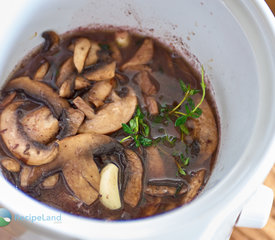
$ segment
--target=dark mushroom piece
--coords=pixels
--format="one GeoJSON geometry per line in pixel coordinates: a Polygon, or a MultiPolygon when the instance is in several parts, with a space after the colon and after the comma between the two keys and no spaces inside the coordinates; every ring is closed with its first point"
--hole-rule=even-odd
{"type": "Polygon", "coordinates": [[[61,115],[64,108],[69,108],[69,103],[65,100],[58,96],[58,94],[50,87],[46,84],[38,81],[34,81],[32,80],[28,77],[21,77],[14,79],[9,82],[8,83],[4,89],[4,91],[22,91],[27,95],[36,99],[40,101],[49,107],[53,112],[57,118],[61,115]]]}
{"type": "Polygon", "coordinates": [[[153,40],[151,39],[145,39],[142,45],[135,54],[129,61],[125,63],[121,66],[121,70],[124,70],[132,66],[146,64],[153,58],[154,47],[153,46],[153,40]]]}
{"type": "Polygon", "coordinates": [[[58,144],[54,143],[48,146],[40,143],[29,138],[23,130],[22,132],[22,128],[18,120],[18,109],[24,102],[21,101],[12,103],[5,108],[1,115],[0,122],[0,130],[2,138],[6,146],[13,155],[24,162],[29,165],[39,165],[47,163],[52,161],[57,156],[58,152],[58,144]]]}
{"type": "Polygon", "coordinates": [[[93,134],[80,134],[78,135],[65,138],[59,142],[59,152],[56,158],[53,162],[37,167],[32,168],[31,173],[26,181],[25,181],[28,186],[34,186],[42,180],[42,181],[49,176],[61,170],[69,187],[76,196],[88,205],[92,204],[98,197],[100,177],[98,168],[93,159],[93,154],[99,154],[102,152],[107,151],[119,144],[113,139],[105,135],[93,134]]]}
{"type": "Polygon", "coordinates": [[[189,188],[188,192],[184,195],[181,201],[182,204],[185,204],[189,202],[195,198],[199,192],[200,189],[204,182],[205,170],[199,170],[198,172],[193,175],[191,179],[189,184],[189,188]]]}
{"type": "Polygon", "coordinates": [[[78,97],[76,97],[73,101],[74,105],[85,114],[85,116],[89,119],[93,119],[95,116],[94,110],[92,109],[90,105],[83,100],[79,95],[78,97]]]}
{"type": "Polygon", "coordinates": [[[142,177],[143,179],[143,168],[141,160],[136,153],[131,150],[127,149],[125,152],[128,162],[129,166],[128,171],[129,177],[124,194],[124,201],[132,207],[136,207],[138,203],[140,200],[142,192],[142,186],[143,182],[142,177]]]}
{"type": "MultiPolygon", "coordinates": [[[[214,115],[206,99],[200,106],[202,113],[200,117],[196,119],[192,120],[194,124],[194,129],[192,134],[194,139],[198,140],[200,146],[199,161],[202,162],[206,160],[213,154],[217,147],[218,141],[218,137],[217,126],[214,115]]],[[[200,99],[200,96],[195,95],[195,100],[196,104],[200,99]]]]}
{"type": "Polygon", "coordinates": [[[77,109],[70,108],[66,110],[65,109],[61,117],[61,121],[60,126],[61,124],[61,130],[58,135],[57,138],[58,139],[62,139],[66,137],[72,136],[76,134],[85,117],[83,112],[77,109]]]}
{"type": "Polygon", "coordinates": [[[120,98],[113,90],[111,94],[111,99],[113,102],[105,104],[95,115],[92,119],[85,121],[81,126],[79,130],[80,134],[81,133],[93,132],[101,134],[105,134],[113,132],[121,128],[122,127],[122,123],[126,123],[130,120],[134,113],[136,108],[137,102],[137,98],[135,93],[133,89],[129,87],[128,90],[127,96],[120,98]]]}
{"type": "Polygon", "coordinates": [[[12,92],[10,93],[4,98],[0,104],[0,110],[4,109],[4,108],[12,102],[16,96],[16,92],[12,92]]]}
{"type": "Polygon", "coordinates": [[[52,50],[58,46],[59,42],[59,36],[53,31],[46,31],[42,33],[42,36],[45,40],[45,42],[42,49],[42,52],[46,52],[52,50]]]}

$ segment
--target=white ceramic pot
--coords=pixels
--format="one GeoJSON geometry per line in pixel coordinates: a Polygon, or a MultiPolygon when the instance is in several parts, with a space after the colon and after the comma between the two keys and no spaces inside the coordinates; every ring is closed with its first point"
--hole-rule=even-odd
{"type": "MultiPolygon", "coordinates": [[[[49,29],[62,33],[80,26],[99,25],[128,26],[159,38],[166,42],[171,42],[183,55],[194,54],[198,60],[191,56],[191,60],[203,64],[213,89],[221,121],[221,143],[217,162],[208,183],[200,196],[190,204],[171,212],[158,216],[140,220],[117,222],[105,222],[61,213],[63,219],[58,224],[53,221],[37,221],[33,223],[25,221],[13,221],[5,230],[21,239],[162,239],[166,239],[179,237],[189,239],[226,239],[242,207],[266,176],[275,159],[275,22],[272,14],[263,0],[173,0],[169,1],[161,0],[140,1],[128,0],[81,0],[75,1],[57,0],[10,0],[0,4],[0,73],[2,85],[15,65],[35,46],[42,42],[40,36],[42,32],[49,29]]],[[[60,212],[34,200],[16,189],[0,175],[0,204],[15,214],[23,216],[39,216],[43,214],[50,216],[59,216],[60,212]]]]}

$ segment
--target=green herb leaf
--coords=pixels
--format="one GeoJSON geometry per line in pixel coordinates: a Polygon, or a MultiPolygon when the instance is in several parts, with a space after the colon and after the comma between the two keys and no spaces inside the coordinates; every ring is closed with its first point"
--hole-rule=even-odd
{"type": "Polygon", "coordinates": [[[187,116],[182,116],[178,118],[177,119],[175,122],[175,126],[177,127],[182,125],[186,123],[187,120],[187,116]]]}
{"type": "Polygon", "coordinates": [[[180,79],[179,82],[180,82],[180,86],[183,92],[186,93],[188,90],[188,88],[184,82],[180,79]]]}
{"type": "Polygon", "coordinates": [[[181,167],[179,168],[178,169],[179,174],[186,176],[187,175],[185,171],[185,169],[184,171],[181,167]]]}
{"type": "Polygon", "coordinates": [[[125,132],[129,134],[133,134],[133,132],[129,126],[123,123],[122,122],[122,127],[124,131],[125,132]]]}
{"type": "Polygon", "coordinates": [[[184,125],[181,125],[179,126],[181,131],[182,132],[186,135],[189,135],[189,131],[187,127],[183,124],[184,125]]]}
{"type": "Polygon", "coordinates": [[[141,135],[139,136],[139,140],[141,144],[142,145],[146,147],[151,146],[153,142],[151,139],[144,137],[141,135]]]}

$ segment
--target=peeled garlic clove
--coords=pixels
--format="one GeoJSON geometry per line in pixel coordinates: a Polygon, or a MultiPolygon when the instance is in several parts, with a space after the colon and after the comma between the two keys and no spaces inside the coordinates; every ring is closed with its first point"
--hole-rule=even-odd
{"type": "Polygon", "coordinates": [[[101,203],[106,207],[112,210],[115,210],[121,208],[121,203],[119,191],[118,186],[118,168],[115,164],[109,163],[102,169],[101,174],[100,187],[99,192],[101,196],[100,199],[101,203]]]}

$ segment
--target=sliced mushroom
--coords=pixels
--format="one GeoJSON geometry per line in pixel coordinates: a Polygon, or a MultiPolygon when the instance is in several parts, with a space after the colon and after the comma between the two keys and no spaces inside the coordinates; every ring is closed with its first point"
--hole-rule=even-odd
{"type": "Polygon", "coordinates": [[[42,187],[46,189],[50,189],[54,187],[57,183],[59,179],[59,174],[57,174],[59,173],[55,174],[46,178],[43,182],[42,185],[42,187]]]}
{"type": "Polygon", "coordinates": [[[62,129],[59,134],[58,133],[57,139],[62,139],[66,137],[72,136],[76,134],[85,117],[83,112],[77,109],[70,108],[65,111],[64,112],[64,116],[62,116],[62,126],[61,124],[62,129]]]}
{"type": "Polygon", "coordinates": [[[93,134],[80,134],[62,139],[59,143],[59,153],[55,160],[47,164],[33,168],[31,173],[27,181],[27,186],[33,186],[43,180],[47,177],[61,170],[62,170],[66,181],[71,190],[75,193],[76,196],[88,205],[92,204],[98,197],[100,178],[98,169],[93,159],[93,154],[112,148],[118,144],[115,140],[105,135],[93,134]]]}
{"type": "Polygon", "coordinates": [[[74,48],[74,57],[73,55],[74,64],[79,73],[83,70],[84,64],[89,51],[91,46],[90,41],[86,38],[80,38],[76,40],[74,48]]]}
{"type": "Polygon", "coordinates": [[[74,92],[75,75],[73,74],[71,74],[62,84],[60,87],[59,92],[59,96],[64,98],[68,98],[72,96],[74,92]]]}
{"type": "Polygon", "coordinates": [[[175,187],[168,186],[162,185],[152,185],[150,184],[146,187],[145,192],[146,194],[157,197],[165,197],[170,196],[181,195],[187,192],[188,189],[187,186],[184,185],[178,192],[178,189],[175,187]]]}
{"type": "Polygon", "coordinates": [[[42,52],[46,52],[53,49],[57,47],[59,43],[59,37],[55,32],[51,31],[46,31],[42,33],[42,36],[45,40],[45,42],[42,49],[42,52]]]}
{"type": "Polygon", "coordinates": [[[95,83],[92,88],[91,88],[87,94],[88,100],[93,103],[97,108],[105,103],[103,102],[109,94],[110,94],[113,87],[111,80],[103,80],[105,81],[100,81],[95,83]]]}
{"type": "Polygon", "coordinates": [[[124,201],[132,207],[136,207],[141,197],[142,189],[143,166],[141,161],[137,154],[131,150],[127,149],[126,151],[125,149],[126,156],[128,160],[129,166],[129,173],[128,171],[129,176],[124,195],[124,201]]]}
{"type": "Polygon", "coordinates": [[[153,55],[153,50],[154,52],[153,45],[153,40],[151,39],[145,39],[142,45],[131,59],[127,62],[122,65],[121,69],[124,70],[129,67],[132,66],[146,64],[152,59],[153,55]]]}
{"type": "Polygon", "coordinates": [[[31,175],[32,171],[32,167],[24,166],[23,167],[20,173],[20,183],[21,187],[25,188],[26,187],[28,186],[28,181],[31,175]]]}
{"type": "Polygon", "coordinates": [[[75,69],[74,63],[73,61],[73,57],[70,57],[62,64],[59,70],[59,73],[56,81],[56,85],[59,87],[61,86],[64,81],[74,73],[75,69]]]}
{"type": "Polygon", "coordinates": [[[115,33],[115,40],[118,46],[122,48],[125,48],[129,46],[130,42],[130,34],[126,31],[119,31],[115,33]]]}
{"type": "Polygon", "coordinates": [[[87,87],[90,86],[90,82],[84,78],[80,76],[77,76],[75,79],[75,90],[79,90],[87,87]]]}
{"type": "Polygon", "coordinates": [[[21,123],[23,127],[25,133],[33,140],[42,143],[46,144],[56,136],[59,130],[59,125],[58,120],[54,117],[48,107],[42,107],[25,115],[21,120],[21,123]]]}
{"type": "Polygon", "coordinates": [[[150,78],[149,73],[146,71],[142,71],[138,73],[134,79],[134,80],[139,86],[142,92],[147,95],[152,95],[156,94],[158,90],[157,89],[156,85],[154,84],[150,78]]]}
{"type": "Polygon", "coordinates": [[[34,80],[37,81],[42,81],[44,77],[48,71],[49,67],[49,63],[47,62],[44,63],[39,67],[34,76],[34,80]]]}
{"type": "Polygon", "coordinates": [[[47,163],[52,161],[56,156],[58,152],[58,144],[54,143],[48,146],[39,143],[35,141],[30,140],[22,130],[18,122],[18,108],[24,103],[20,101],[21,102],[15,102],[7,106],[4,110],[1,115],[0,122],[0,130],[2,138],[6,146],[13,155],[24,162],[29,165],[39,165],[47,163]]]}
{"type": "Polygon", "coordinates": [[[156,146],[153,146],[146,148],[147,161],[148,179],[155,179],[164,178],[165,176],[165,168],[164,163],[160,155],[159,151],[156,146]]]}
{"type": "Polygon", "coordinates": [[[42,102],[49,107],[58,118],[60,116],[64,108],[68,108],[69,107],[69,103],[65,100],[58,96],[58,94],[50,87],[44,83],[38,81],[34,81],[32,80],[28,77],[20,77],[10,81],[5,88],[4,91],[22,90],[27,95],[41,101],[42,102]]]}
{"type": "Polygon", "coordinates": [[[189,191],[183,197],[181,201],[182,204],[185,204],[189,202],[195,198],[204,182],[205,170],[201,170],[196,173],[195,174],[191,179],[190,183],[189,184],[189,191]]]}
{"type": "Polygon", "coordinates": [[[94,64],[98,61],[97,51],[101,50],[100,49],[100,47],[98,43],[93,41],[91,41],[90,44],[91,46],[89,51],[85,62],[85,66],[88,66],[94,64]]]}
{"type": "Polygon", "coordinates": [[[100,200],[103,205],[109,209],[114,210],[121,208],[121,203],[119,190],[118,185],[118,170],[119,170],[117,166],[111,163],[108,163],[102,170],[100,174],[101,178],[100,183],[100,191],[99,189],[100,196],[100,200]]]}
{"type": "Polygon", "coordinates": [[[3,167],[9,171],[12,172],[19,172],[20,170],[20,164],[15,160],[11,158],[7,157],[5,158],[4,158],[0,160],[3,167]]]}
{"type": "Polygon", "coordinates": [[[74,156],[73,154],[70,161],[66,162],[63,168],[63,173],[67,183],[76,196],[88,205],[92,204],[98,197],[99,186],[99,182],[100,178],[98,169],[94,161],[92,156],[85,156],[81,155],[76,158],[73,158],[74,156]]]}
{"type": "Polygon", "coordinates": [[[95,118],[95,114],[93,109],[80,97],[79,96],[77,97],[73,100],[73,102],[79,110],[80,110],[85,114],[88,119],[92,119],[95,118]]]}
{"type": "Polygon", "coordinates": [[[0,106],[0,110],[4,109],[4,108],[12,102],[16,96],[16,92],[12,92],[8,95],[1,101],[0,106]]]}
{"type": "Polygon", "coordinates": [[[95,71],[88,72],[84,74],[84,77],[90,80],[97,81],[107,80],[113,78],[115,76],[116,62],[114,61],[105,65],[104,65],[98,69],[94,70],[95,71]]]}
{"type": "Polygon", "coordinates": [[[122,57],[120,51],[115,43],[110,43],[110,48],[112,52],[112,56],[111,54],[112,57],[116,62],[118,64],[122,61],[122,57]]]}
{"type": "Polygon", "coordinates": [[[101,134],[105,134],[113,132],[121,128],[122,127],[121,123],[126,123],[130,120],[134,113],[136,108],[137,102],[137,98],[135,93],[133,89],[129,87],[127,97],[121,98],[112,90],[111,96],[112,102],[104,105],[95,115],[91,120],[86,120],[82,125],[79,130],[80,133],[91,132],[99,133],[101,134]]]}
{"type": "MultiPolygon", "coordinates": [[[[205,99],[201,105],[200,106],[202,113],[200,117],[194,120],[194,125],[195,125],[193,134],[194,138],[198,140],[200,147],[200,154],[199,152],[200,161],[202,162],[209,158],[214,152],[216,150],[218,141],[218,134],[217,127],[214,115],[206,99],[205,99]]],[[[195,95],[195,103],[198,103],[200,99],[200,95],[195,95]]]]}
{"type": "Polygon", "coordinates": [[[149,113],[151,114],[149,115],[158,115],[159,113],[158,104],[156,100],[155,101],[155,97],[144,95],[144,100],[149,113]]]}

